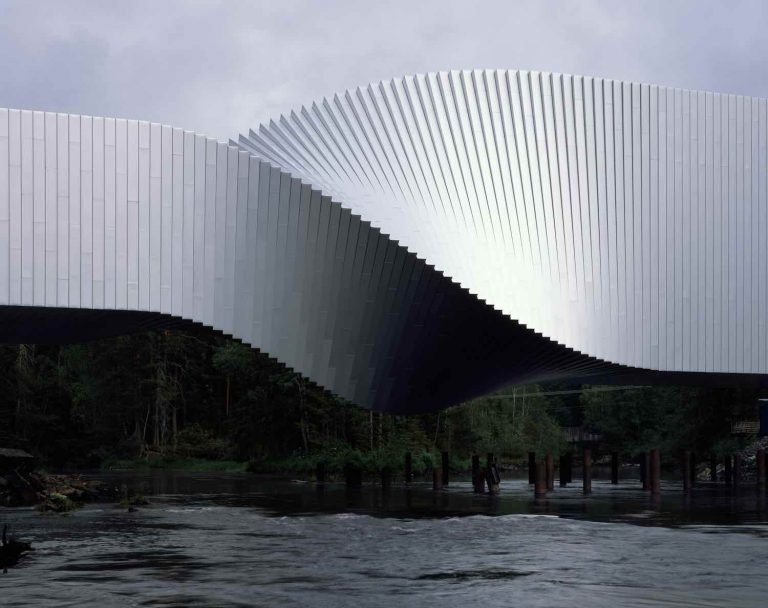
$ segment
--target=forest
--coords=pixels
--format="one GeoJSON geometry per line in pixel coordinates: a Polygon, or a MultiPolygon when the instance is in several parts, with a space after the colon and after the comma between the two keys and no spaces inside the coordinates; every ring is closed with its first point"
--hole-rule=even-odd
{"type": "Polygon", "coordinates": [[[604,435],[604,445],[630,458],[654,446],[671,457],[688,448],[699,453],[729,453],[751,438],[731,435],[731,422],[756,419],[759,389],[675,387],[599,387],[554,383],[512,387],[445,411],[409,417],[373,413],[341,401],[255,350],[205,329],[185,331],[150,332],[81,344],[59,345],[1,345],[0,447],[20,447],[33,453],[47,470],[65,470],[147,466],[204,466],[265,471],[310,471],[320,459],[333,471],[354,460],[370,471],[401,463],[405,450],[414,453],[415,470],[429,470],[441,450],[448,450],[457,469],[467,466],[472,453],[494,452],[505,463],[523,462],[527,451],[557,454],[568,448],[563,428],[581,427],[604,435]]]}

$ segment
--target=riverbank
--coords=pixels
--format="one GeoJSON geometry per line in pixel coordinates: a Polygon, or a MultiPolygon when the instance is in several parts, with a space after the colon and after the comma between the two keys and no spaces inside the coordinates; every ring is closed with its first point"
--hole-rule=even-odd
{"type": "Polygon", "coordinates": [[[40,510],[61,512],[71,510],[82,504],[89,502],[118,500],[119,496],[118,489],[97,479],[87,478],[79,474],[51,474],[40,471],[22,471],[14,470],[0,475],[0,507],[37,506],[40,510]]]}
{"type": "Polygon", "coordinates": [[[195,472],[242,472],[246,471],[249,463],[230,460],[213,460],[198,458],[188,458],[172,456],[159,456],[150,458],[130,459],[108,459],[101,464],[100,471],[136,471],[161,470],[195,472]]]}

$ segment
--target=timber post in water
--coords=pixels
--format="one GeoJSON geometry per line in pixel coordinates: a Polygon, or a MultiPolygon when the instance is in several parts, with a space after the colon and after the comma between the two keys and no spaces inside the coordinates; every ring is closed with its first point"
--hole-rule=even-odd
{"type": "Polygon", "coordinates": [[[434,466],[433,471],[433,491],[441,491],[443,488],[443,483],[442,472],[440,468],[434,466]]]}
{"type": "Polygon", "coordinates": [[[710,455],[710,466],[709,464],[710,471],[710,481],[716,484],[717,480],[717,459],[714,453],[710,455]]]}
{"type": "Polygon", "coordinates": [[[729,487],[732,485],[732,459],[730,454],[725,456],[724,469],[724,477],[725,485],[729,487]]]}
{"type": "Polygon", "coordinates": [[[482,494],[484,492],[485,480],[480,468],[480,458],[478,454],[473,454],[472,459],[472,472],[473,492],[482,494]]]}
{"type": "Polygon", "coordinates": [[[528,482],[530,485],[534,485],[536,480],[536,469],[537,465],[536,460],[536,456],[535,452],[529,451],[528,454],[528,482]]]}
{"type": "Polygon", "coordinates": [[[696,485],[697,479],[697,459],[696,461],[697,456],[695,452],[691,452],[690,459],[689,471],[691,488],[693,489],[696,485]]]}
{"type": "Polygon", "coordinates": [[[565,487],[571,480],[571,461],[569,453],[565,453],[560,456],[559,469],[559,483],[560,487],[565,487]]]}
{"type": "Polygon", "coordinates": [[[618,484],[619,474],[619,456],[617,452],[611,452],[611,484],[615,485],[618,484]]]}
{"type": "Polygon", "coordinates": [[[686,450],[683,454],[681,466],[682,470],[683,480],[683,486],[684,492],[690,492],[692,486],[691,473],[691,452],[686,450]]]}
{"type": "Polygon", "coordinates": [[[389,491],[391,487],[392,474],[392,470],[389,466],[385,466],[380,470],[381,484],[383,491],[389,491]]]}
{"type": "Polygon", "coordinates": [[[651,486],[651,494],[660,494],[660,484],[661,468],[660,449],[653,449],[650,453],[650,459],[651,461],[650,466],[651,472],[650,476],[651,486]]]}
{"type": "Polygon", "coordinates": [[[756,463],[757,477],[756,481],[757,489],[761,493],[765,491],[766,483],[766,463],[765,450],[761,448],[756,451],[756,463]]]}
{"type": "Polygon", "coordinates": [[[486,470],[486,482],[488,486],[488,490],[489,494],[495,494],[499,493],[500,479],[496,465],[494,454],[489,452],[487,455],[486,470]]]}
{"type": "Polygon", "coordinates": [[[535,498],[542,498],[546,496],[547,492],[546,467],[546,462],[540,458],[536,463],[534,486],[534,494],[535,498]]]}
{"type": "Polygon", "coordinates": [[[592,491],[592,456],[590,448],[584,448],[583,453],[583,468],[582,472],[583,482],[583,495],[589,495],[592,491]]]}
{"type": "Polygon", "coordinates": [[[546,471],[546,486],[548,492],[554,490],[554,459],[551,454],[547,454],[545,459],[546,471]]]}
{"type": "Polygon", "coordinates": [[[405,457],[405,482],[410,484],[413,480],[412,457],[411,452],[406,452],[405,457]]]}
{"type": "Polygon", "coordinates": [[[641,455],[641,460],[640,467],[641,473],[642,489],[645,491],[650,491],[651,487],[650,480],[651,475],[650,470],[650,452],[644,451],[641,455]]]}
{"type": "Polygon", "coordinates": [[[349,463],[347,463],[344,468],[345,482],[347,489],[360,489],[362,486],[362,470],[359,466],[349,463]]]}
{"type": "Polygon", "coordinates": [[[443,451],[441,457],[442,455],[442,482],[444,486],[449,486],[449,455],[448,451],[443,451]]]}

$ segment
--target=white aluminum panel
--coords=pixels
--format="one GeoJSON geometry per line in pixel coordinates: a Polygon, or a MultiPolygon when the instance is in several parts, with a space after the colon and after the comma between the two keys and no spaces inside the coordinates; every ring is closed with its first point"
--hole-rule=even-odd
{"type": "Polygon", "coordinates": [[[0,304],[10,304],[10,287],[10,174],[11,170],[9,146],[9,110],[0,108],[0,304]]]}

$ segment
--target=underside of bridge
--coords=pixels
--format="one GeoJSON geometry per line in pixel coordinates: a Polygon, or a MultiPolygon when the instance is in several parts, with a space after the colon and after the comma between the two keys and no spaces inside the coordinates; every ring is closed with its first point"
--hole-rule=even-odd
{"type": "MultiPolygon", "coordinates": [[[[547,381],[561,381],[574,384],[682,385],[699,386],[751,386],[768,387],[768,378],[760,374],[728,374],[661,372],[612,364],[580,353],[556,343],[509,319],[467,294],[461,292],[453,297],[444,298],[436,315],[392,354],[388,396],[380,410],[395,414],[417,414],[453,405],[513,384],[547,381]]],[[[1,306],[0,311],[0,342],[45,344],[74,343],[148,331],[200,329],[200,324],[163,314],[149,312],[1,306]]]]}

